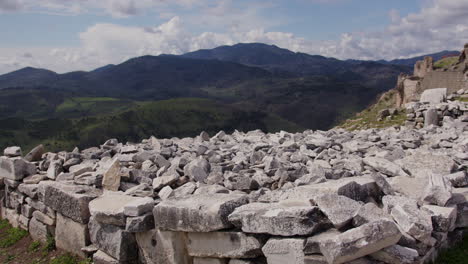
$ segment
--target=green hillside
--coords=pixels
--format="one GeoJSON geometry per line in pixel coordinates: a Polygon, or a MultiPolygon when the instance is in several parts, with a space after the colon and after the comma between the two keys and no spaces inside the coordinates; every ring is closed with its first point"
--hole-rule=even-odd
{"type": "MultiPolygon", "coordinates": [[[[70,150],[76,146],[82,148],[99,145],[109,138],[118,138],[121,142],[131,141],[136,142],[153,135],[164,138],[195,136],[204,131],[213,134],[221,130],[231,132],[235,129],[246,131],[258,128],[269,132],[285,129],[289,131],[298,131],[302,128],[277,116],[257,111],[249,111],[241,110],[218,103],[212,100],[195,98],[181,98],[161,101],[145,102],[133,102],[135,106],[126,111],[114,114],[99,115],[75,119],[69,118],[59,118],[30,121],[20,118],[9,118],[1,120],[0,137],[0,149],[13,145],[20,145],[25,149],[29,149],[40,143],[45,144],[48,151],[70,150]]],[[[112,98],[100,98],[99,101],[110,102],[117,100],[112,98]]],[[[62,103],[58,108],[62,111],[64,107],[62,103]]],[[[91,101],[82,99],[79,100],[89,103],[91,101]]],[[[65,106],[70,106],[69,101],[66,101],[65,106]]]]}

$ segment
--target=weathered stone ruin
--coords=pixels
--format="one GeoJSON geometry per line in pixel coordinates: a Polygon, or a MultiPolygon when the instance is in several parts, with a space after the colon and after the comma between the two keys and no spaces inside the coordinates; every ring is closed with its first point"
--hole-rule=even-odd
{"type": "Polygon", "coordinates": [[[396,99],[398,108],[409,102],[419,101],[421,94],[426,90],[438,88],[447,88],[447,93],[451,94],[455,93],[461,89],[468,90],[468,44],[466,44],[458,59],[458,63],[447,68],[435,69],[433,60],[431,57],[427,57],[423,60],[416,63],[414,67],[414,71],[413,75],[401,74],[398,79],[397,88],[398,93],[396,99]]]}
{"type": "MultiPolygon", "coordinates": [[[[325,131],[309,131],[293,134],[285,132],[266,134],[260,131],[226,133],[220,132],[212,137],[204,132],[195,138],[147,139],[138,144],[122,143],[112,139],[97,147],[69,152],[49,153],[39,146],[23,157],[20,147],[7,148],[0,160],[3,193],[2,216],[13,225],[27,230],[35,240],[44,241],[53,236],[57,247],[83,257],[92,257],[96,264],[122,263],[171,264],[203,264],[208,263],[241,264],[263,263],[274,264],[357,263],[425,263],[434,259],[440,251],[460,241],[468,225],[468,179],[466,173],[468,162],[468,119],[465,115],[458,118],[443,118],[441,126],[428,125],[419,130],[403,127],[378,130],[374,129],[352,132],[340,129],[325,131]]],[[[427,103],[431,108],[437,104],[427,103]]]]}
{"type": "Polygon", "coordinates": [[[420,101],[408,103],[405,105],[407,117],[406,126],[412,128],[420,128],[431,125],[440,126],[446,123],[451,122],[468,114],[468,103],[456,99],[460,98],[464,98],[468,97],[468,90],[461,89],[455,93],[447,96],[447,88],[439,88],[433,89],[425,90],[420,97],[420,101]]]}

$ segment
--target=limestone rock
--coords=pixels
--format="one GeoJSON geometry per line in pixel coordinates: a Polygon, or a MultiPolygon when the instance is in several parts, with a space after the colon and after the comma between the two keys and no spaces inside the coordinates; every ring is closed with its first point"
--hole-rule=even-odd
{"type": "Polygon", "coordinates": [[[12,180],[18,181],[28,176],[32,175],[36,173],[36,167],[34,164],[27,161],[19,157],[15,158],[0,157],[0,177],[6,178],[12,180]]]}
{"type": "Polygon", "coordinates": [[[410,264],[415,263],[415,261],[419,256],[418,252],[414,249],[409,248],[398,245],[393,245],[371,254],[372,258],[381,261],[385,263],[394,264],[410,264]]]}
{"type": "Polygon", "coordinates": [[[83,224],[87,223],[90,216],[89,208],[88,206],[89,202],[99,196],[102,192],[97,189],[89,187],[72,185],[55,182],[41,182],[40,184],[44,184],[43,188],[45,188],[44,201],[45,204],[63,215],[76,221],[83,224]]]}
{"type": "Polygon", "coordinates": [[[150,212],[143,215],[134,217],[127,217],[126,222],[125,230],[129,232],[135,233],[140,232],[146,232],[152,229],[154,229],[154,219],[153,214],[150,212]]]}
{"type": "Polygon", "coordinates": [[[229,258],[253,258],[261,256],[261,248],[263,244],[260,240],[252,236],[248,236],[244,233],[240,232],[211,232],[207,233],[188,233],[187,248],[189,256],[200,257],[229,258]]]}
{"type": "Polygon", "coordinates": [[[443,207],[431,205],[425,205],[420,208],[424,211],[428,212],[432,219],[433,227],[435,231],[444,232],[450,232],[454,230],[456,226],[457,214],[457,207],[443,207]]]}
{"type": "Polygon", "coordinates": [[[357,213],[361,206],[361,204],[347,197],[334,194],[325,194],[312,199],[314,204],[315,203],[319,208],[327,217],[335,227],[335,228],[340,229],[350,223],[356,213],[357,213]]]}
{"type": "Polygon", "coordinates": [[[215,231],[231,227],[233,225],[226,219],[236,208],[247,203],[248,199],[246,195],[234,194],[202,194],[189,197],[170,199],[162,202],[155,207],[153,211],[156,227],[165,230],[191,232],[208,232],[215,231]]]}
{"type": "Polygon", "coordinates": [[[81,224],[61,215],[62,214],[57,214],[57,223],[56,227],[55,236],[56,247],[79,256],[86,258],[87,256],[81,249],[89,244],[89,236],[88,229],[87,225],[81,224]]]}
{"type": "Polygon", "coordinates": [[[264,203],[251,203],[237,208],[229,217],[229,221],[247,233],[260,233],[283,236],[308,235],[316,233],[331,225],[326,216],[322,213],[318,207],[301,202],[291,202],[289,203],[276,203],[272,204],[264,203]]]}
{"type": "Polygon", "coordinates": [[[30,162],[37,161],[41,160],[42,155],[45,153],[45,150],[43,145],[41,144],[32,149],[24,158],[25,160],[30,162]]]}
{"type": "MultiPolygon", "coordinates": [[[[126,224],[125,208],[130,204],[127,209],[128,213],[133,215],[137,213],[140,213],[137,208],[139,203],[143,204],[144,207],[148,201],[146,198],[141,198],[124,195],[120,193],[113,193],[109,192],[93,200],[89,204],[89,211],[96,221],[106,224],[120,226],[125,226],[126,224]]],[[[148,210],[148,208],[139,208],[141,209],[148,210]]]]}
{"type": "Polygon", "coordinates": [[[307,238],[306,242],[304,246],[304,253],[307,255],[317,254],[321,254],[320,245],[320,244],[329,239],[333,238],[338,235],[342,233],[335,229],[330,229],[321,233],[308,238],[307,238]]]}
{"type": "Polygon", "coordinates": [[[395,205],[391,210],[391,214],[397,223],[402,229],[404,231],[418,240],[426,244],[431,245],[431,234],[433,230],[431,216],[427,213],[412,206],[408,205],[395,205]]]}
{"type": "Polygon", "coordinates": [[[430,103],[435,104],[445,102],[447,98],[447,88],[437,88],[435,89],[429,89],[424,91],[421,95],[420,102],[423,103],[430,103]]]}
{"type": "Polygon", "coordinates": [[[135,237],[132,233],[126,231],[116,226],[106,224],[102,224],[95,220],[91,219],[88,225],[90,235],[90,239],[93,244],[97,245],[100,250],[119,261],[129,261],[136,260],[138,256],[138,252],[135,237]]]}
{"type": "Polygon", "coordinates": [[[324,242],[319,246],[322,253],[326,258],[329,263],[334,264],[345,263],[359,258],[376,252],[384,248],[394,245],[399,241],[401,234],[397,226],[394,222],[386,220],[381,220],[372,222],[353,229],[351,229],[324,242]]]}
{"type": "Polygon", "coordinates": [[[264,254],[267,259],[268,264],[282,264],[286,263],[291,264],[305,264],[304,260],[305,256],[303,250],[305,241],[302,239],[282,239],[270,238],[262,249],[264,254]]]}
{"type": "Polygon", "coordinates": [[[367,165],[386,175],[391,176],[409,176],[401,167],[394,163],[388,160],[382,158],[372,157],[368,157],[362,160],[367,165]]]}
{"type": "Polygon", "coordinates": [[[14,147],[8,147],[4,149],[4,155],[8,157],[20,157],[22,156],[22,152],[20,147],[16,146],[12,146],[14,147]]]}
{"type": "Polygon", "coordinates": [[[120,163],[118,159],[113,159],[107,166],[103,174],[103,178],[102,183],[103,189],[113,191],[117,191],[120,185],[121,176],[120,171],[120,163]]]}

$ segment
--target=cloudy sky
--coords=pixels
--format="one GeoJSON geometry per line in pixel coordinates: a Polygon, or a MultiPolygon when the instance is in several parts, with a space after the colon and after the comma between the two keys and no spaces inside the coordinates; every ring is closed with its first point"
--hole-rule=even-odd
{"type": "Polygon", "coordinates": [[[0,74],[8,72],[27,66],[50,69],[61,73],[76,70],[88,70],[112,63],[119,63],[129,58],[144,55],[179,54],[194,50],[238,43],[261,42],[275,45],[292,50],[342,59],[389,59],[409,57],[449,49],[459,50],[468,40],[468,0],[0,0],[0,74]]]}

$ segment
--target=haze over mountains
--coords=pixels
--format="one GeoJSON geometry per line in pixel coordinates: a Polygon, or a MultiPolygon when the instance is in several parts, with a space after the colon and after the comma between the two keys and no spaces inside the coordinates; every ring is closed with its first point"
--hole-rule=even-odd
{"type": "MultiPolygon", "coordinates": [[[[119,137],[123,140],[136,140],[152,134],[165,137],[180,136],[192,136],[202,130],[213,132],[222,129],[260,129],[274,131],[282,129],[299,130],[306,128],[317,129],[326,129],[370,104],[377,95],[394,87],[399,74],[412,71],[411,59],[386,62],[360,61],[346,61],[294,52],[276,47],[259,43],[224,46],[209,50],[201,50],[178,56],[173,55],[145,56],[132,59],[118,65],[108,65],[89,72],[74,72],[59,74],[44,69],[26,68],[0,76],[0,119],[8,120],[0,130],[0,145],[31,145],[45,140],[54,148],[99,144],[100,134],[104,138],[119,137]],[[54,124],[64,122],[71,128],[66,131],[59,125],[51,125],[47,122],[54,124]],[[193,114],[190,120],[182,117],[193,114]]],[[[441,52],[440,57],[455,52],[441,52]]]]}

